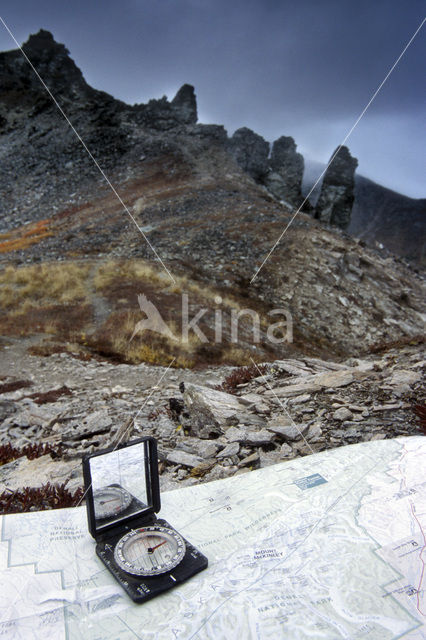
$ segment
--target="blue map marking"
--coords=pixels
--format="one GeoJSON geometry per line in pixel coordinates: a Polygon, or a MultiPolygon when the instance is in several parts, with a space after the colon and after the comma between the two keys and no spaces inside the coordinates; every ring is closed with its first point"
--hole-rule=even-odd
{"type": "Polygon", "coordinates": [[[310,489],[312,488],[327,482],[327,480],[317,473],[312,475],[311,475],[297,479],[293,482],[302,490],[310,489]]]}

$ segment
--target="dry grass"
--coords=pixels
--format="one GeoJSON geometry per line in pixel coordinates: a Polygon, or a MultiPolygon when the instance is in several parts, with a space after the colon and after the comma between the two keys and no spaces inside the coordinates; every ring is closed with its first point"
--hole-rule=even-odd
{"type": "Polygon", "coordinates": [[[166,272],[160,268],[156,268],[146,261],[140,260],[112,260],[101,264],[94,278],[94,286],[100,292],[119,283],[133,283],[141,285],[146,283],[158,285],[168,294],[192,293],[203,300],[216,303],[217,298],[221,299],[220,305],[230,308],[240,309],[240,305],[237,300],[229,296],[225,296],[218,290],[203,283],[196,282],[185,275],[172,274],[176,282],[172,282],[166,272]]]}
{"type": "Polygon", "coordinates": [[[64,341],[77,340],[83,330],[92,319],[92,309],[90,305],[81,304],[61,305],[32,306],[24,311],[16,311],[12,314],[0,314],[0,335],[28,336],[40,333],[49,333],[64,341]]]}
{"type": "Polygon", "coordinates": [[[117,311],[111,313],[104,325],[93,335],[87,338],[86,344],[100,354],[111,358],[117,361],[135,364],[142,362],[163,366],[168,366],[175,359],[172,366],[190,368],[195,365],[194,352],[196,348],[194,341],[189,341],[187,346],[178,341],[174,341],[167,337],[148,331],[138,334],[131,340],[135,326],[140,319],[140,314],[133,311],[117,311]]]}
{"type": "MultiPolygon", "coordinates": [[[[252,353],[249,347],[252,333],[250,321],[242,320],[239,346],[231,341],[229,322],[232,310],[240,311],[248,304],[246,299],[224,295],[217,289],[184,275],[175,275],[176,283],[171,283],[169,277],[162,269],[143,260],[117,260],[98,263],[93,261],[81,262],[73,261],[17,267],[10,266],[0,272],[0,334],[21,336],[42,333],[50,335],[56,339],[31,352],[47,354],[61,349],[57,343],[64,342],[63,349],[75,354],[90,353],[120,362],[136,363],[145,362],[157,365],[168,366],[173,358],[176,367],[192,367],[197,365],[225,363],[238,366],[249,364],[252,353]],[[137,305],[137,295],[143,293],[153,303],[177,340],[147,330],[132,337],[136,324],[145,317],[137,305]],[[204,344],[191,330],[188,341],[182,341],[182,293],[187,293],[190,307],[189,315],[192,319],[201,308],[209,310],[197,325],[210,341],[204,344]],[[215,309],[223,311],[224,324],[223,341],[219,344],[214,341],[215,309]],[[95,326],[94,310],[100,308],[103,321],[95,326]]],[[[266,316],[259,312],[261,324],[266,316]]],[[[266,352],[259,356],[265,359],[266,352]]]]}
{"type": "Polygon", "coordinates": [[[118,282],[122,283],[123,281],[132,282],[136,281],[137,283],[148,282],[160,285],[167,286],[170,282],[169,276],[163,271],[155,268],[145,261],[139,260],[112,260],[102,264],[98,269],[94,278],[94,285],[97,290],[102,291],[118,282]]]}
{"type": "Polygon", "coordinates": [[[33,306],[39,307],[45,305],[54,303],[59,304],[67,304],[86,301],[88,295],[87,280],[90,269],[89,265],[72,262],[50,263],[17,268],[10,266],[0,273],[0,304],[3,309],[7,309],[17,313],[26,313],[33,306]]]}

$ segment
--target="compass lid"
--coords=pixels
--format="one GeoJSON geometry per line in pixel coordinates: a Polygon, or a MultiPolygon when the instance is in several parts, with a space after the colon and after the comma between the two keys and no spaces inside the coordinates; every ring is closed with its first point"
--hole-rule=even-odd
{"type": "Polygon", "coordinates": [[[89,531],[94,538],[119,526],[127,525],[135,519],[148,519],[161,508],[158,473],[157,441],[151,437],[145,437],[121,445],[84,456],[83,461],[83,472],[85,488],[85,494],[89,531]]]}

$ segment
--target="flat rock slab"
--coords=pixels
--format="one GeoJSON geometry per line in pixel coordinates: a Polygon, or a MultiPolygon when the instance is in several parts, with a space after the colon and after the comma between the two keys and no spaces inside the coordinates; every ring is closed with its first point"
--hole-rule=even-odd
{"type": "Polygon", "coordinates": [[[415,383],[421,381],[422,377],[420,373],[413,371],[400,369],[398,370],[394,370],[391,378],[386,379],[386,383],[393,386],[404,384],[410,385],[415,383]]]}
{"type": "Polygon", "coordinates": [[[323,388],[319,384],[307,383],[306,384],[300,383],[302,384],[287,385],[289,386],[275,388],[274,390],[270,390],[266,391],[264,395],[268,397],[290,397],[319,391],[323,388]]]}
{"type": "Polygon", "coordinates": [[[314,383],[323,387],[329,388],[340,387],[348,385],[354,381],[353,373],[349,370],[340,370],[338,371],[321,373],[313,377],[313,381],[314,383]]]}
{"type": "Polygon", "coordinates": [[[40,426],[46,427],[53,423],[61,414],[61,412],[65,410],[63,405],[58,405],[51,407],[41,407],[31,401],[32,402],[27,402],[25,407],[9,418],[5,426],[9,426],[11,424],[21,427],[40,426]]]}
{"type": "Polygon", "coordinates": [[[51,455],[47,454],[40,457],[30,460],[25,456],[19,458],[0,467],[0,493],[7,489],[14,491],[20,490],[26,487],[38,488],[48,483],[55,484],[62,484],[67,482],[66,487],[72,492],[78,488],[83,486],[82,469],[82,465],[73,460],[68,461],[51,459],[51,455]]]}
{"type": "Polygon", "coordinates": [[[216,458],[224,458],[233,456],[238,454],[240,449],[240,445],[237,441],[229,444],[221,451],[216,455],[216,458]]]}
{"type": "Polygon", "coordinates": [[[272,442],[275,436],[274,434],[266,429],[263,429],[259,431],[251,431],[245,432],[243,440],[240,440],[240,444],[255,446],[260,446],[268,444],[272,442]]]}
{"type": "Polygon", "coordinates": [[[297,424],[293,423],[291,424],[283,424],[282,426],[274,425],[271,427],[268,426],[268,430],[275,434],[280,436],[284,439],[291,442],[301,439],[303,435],[307,432],[308,428],[307,424],[297,424]]]}
{"type": "Polygon", "coordinates": [[[271,390],[266,391],[264,395],[268,397],[290,397],[317,392],[325,388],[331,388],[340,387],[348,385],[354,381],[354,376],[351,370],[343,370],[320,373],[310,377],[305,380],[298,378],[297,384],[291,384],[271,390]]]}
{"type": "Polygon", "coordinates": [[[167,461],[178,465],[182,465],[191,468],[197,467],[204,462],[202,458],[192,454],[186,452],[181,450],[174,450],[167,455],[167,461]]]}
{"type": "Polygon", "coordinates": [[[225,434],[225,438],[231,443],[237,442],[243,445],[259,446],[271,443],[276,435],[267,429],[263,429],[259,431],[249,431],[234,427],[230,427],[225,434]]]}
{"type": "Polygon", "coordinates": [[[282,415],[275,415],[269,419],[267,423],[266,428],[273,431],[275,427],[281,428],[282,426],[286,426],[294,424],[294,422],[289,414],[284,414],[282,415]]]}
{"type": "Polygon", "coordinates": [[[239,429],[235,427],[230,427],[226,430],[225,435],[225,437],[227,441],[231,443],[234,442],[238,442],[243,440],[245,434],[245,430],[239,429]]]}
{"type": "Polygon", "coordinates": [[[259,453],[256,451],[243,459],[239,462],[238,467],[242,467],[254,465],[259,462],[259,453]]]}
{"type": "Polygon", "coordinates": [[[249,393],[238,397],[239,402],[244,405],[248,406],[257,404],[262,402],[262,396],[258,394],[254,393],[249,393]]]}

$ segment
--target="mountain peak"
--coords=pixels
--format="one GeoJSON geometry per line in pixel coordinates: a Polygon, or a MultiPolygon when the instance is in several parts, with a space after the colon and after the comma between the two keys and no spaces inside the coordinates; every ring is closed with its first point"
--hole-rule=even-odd
{"type": "Polygon", "coordinates": [[[49,31],[44,29],[40,29],[36,34],[30,34],[30,35],[26,43],[24,43],[23,48],[25,50],[30,50],[34,52],[39,51],[44,51],[47,49],[60,47],[64,49],[68,52],[63,44],[57,43],[54,38],[52,33],[49,31]]]}

